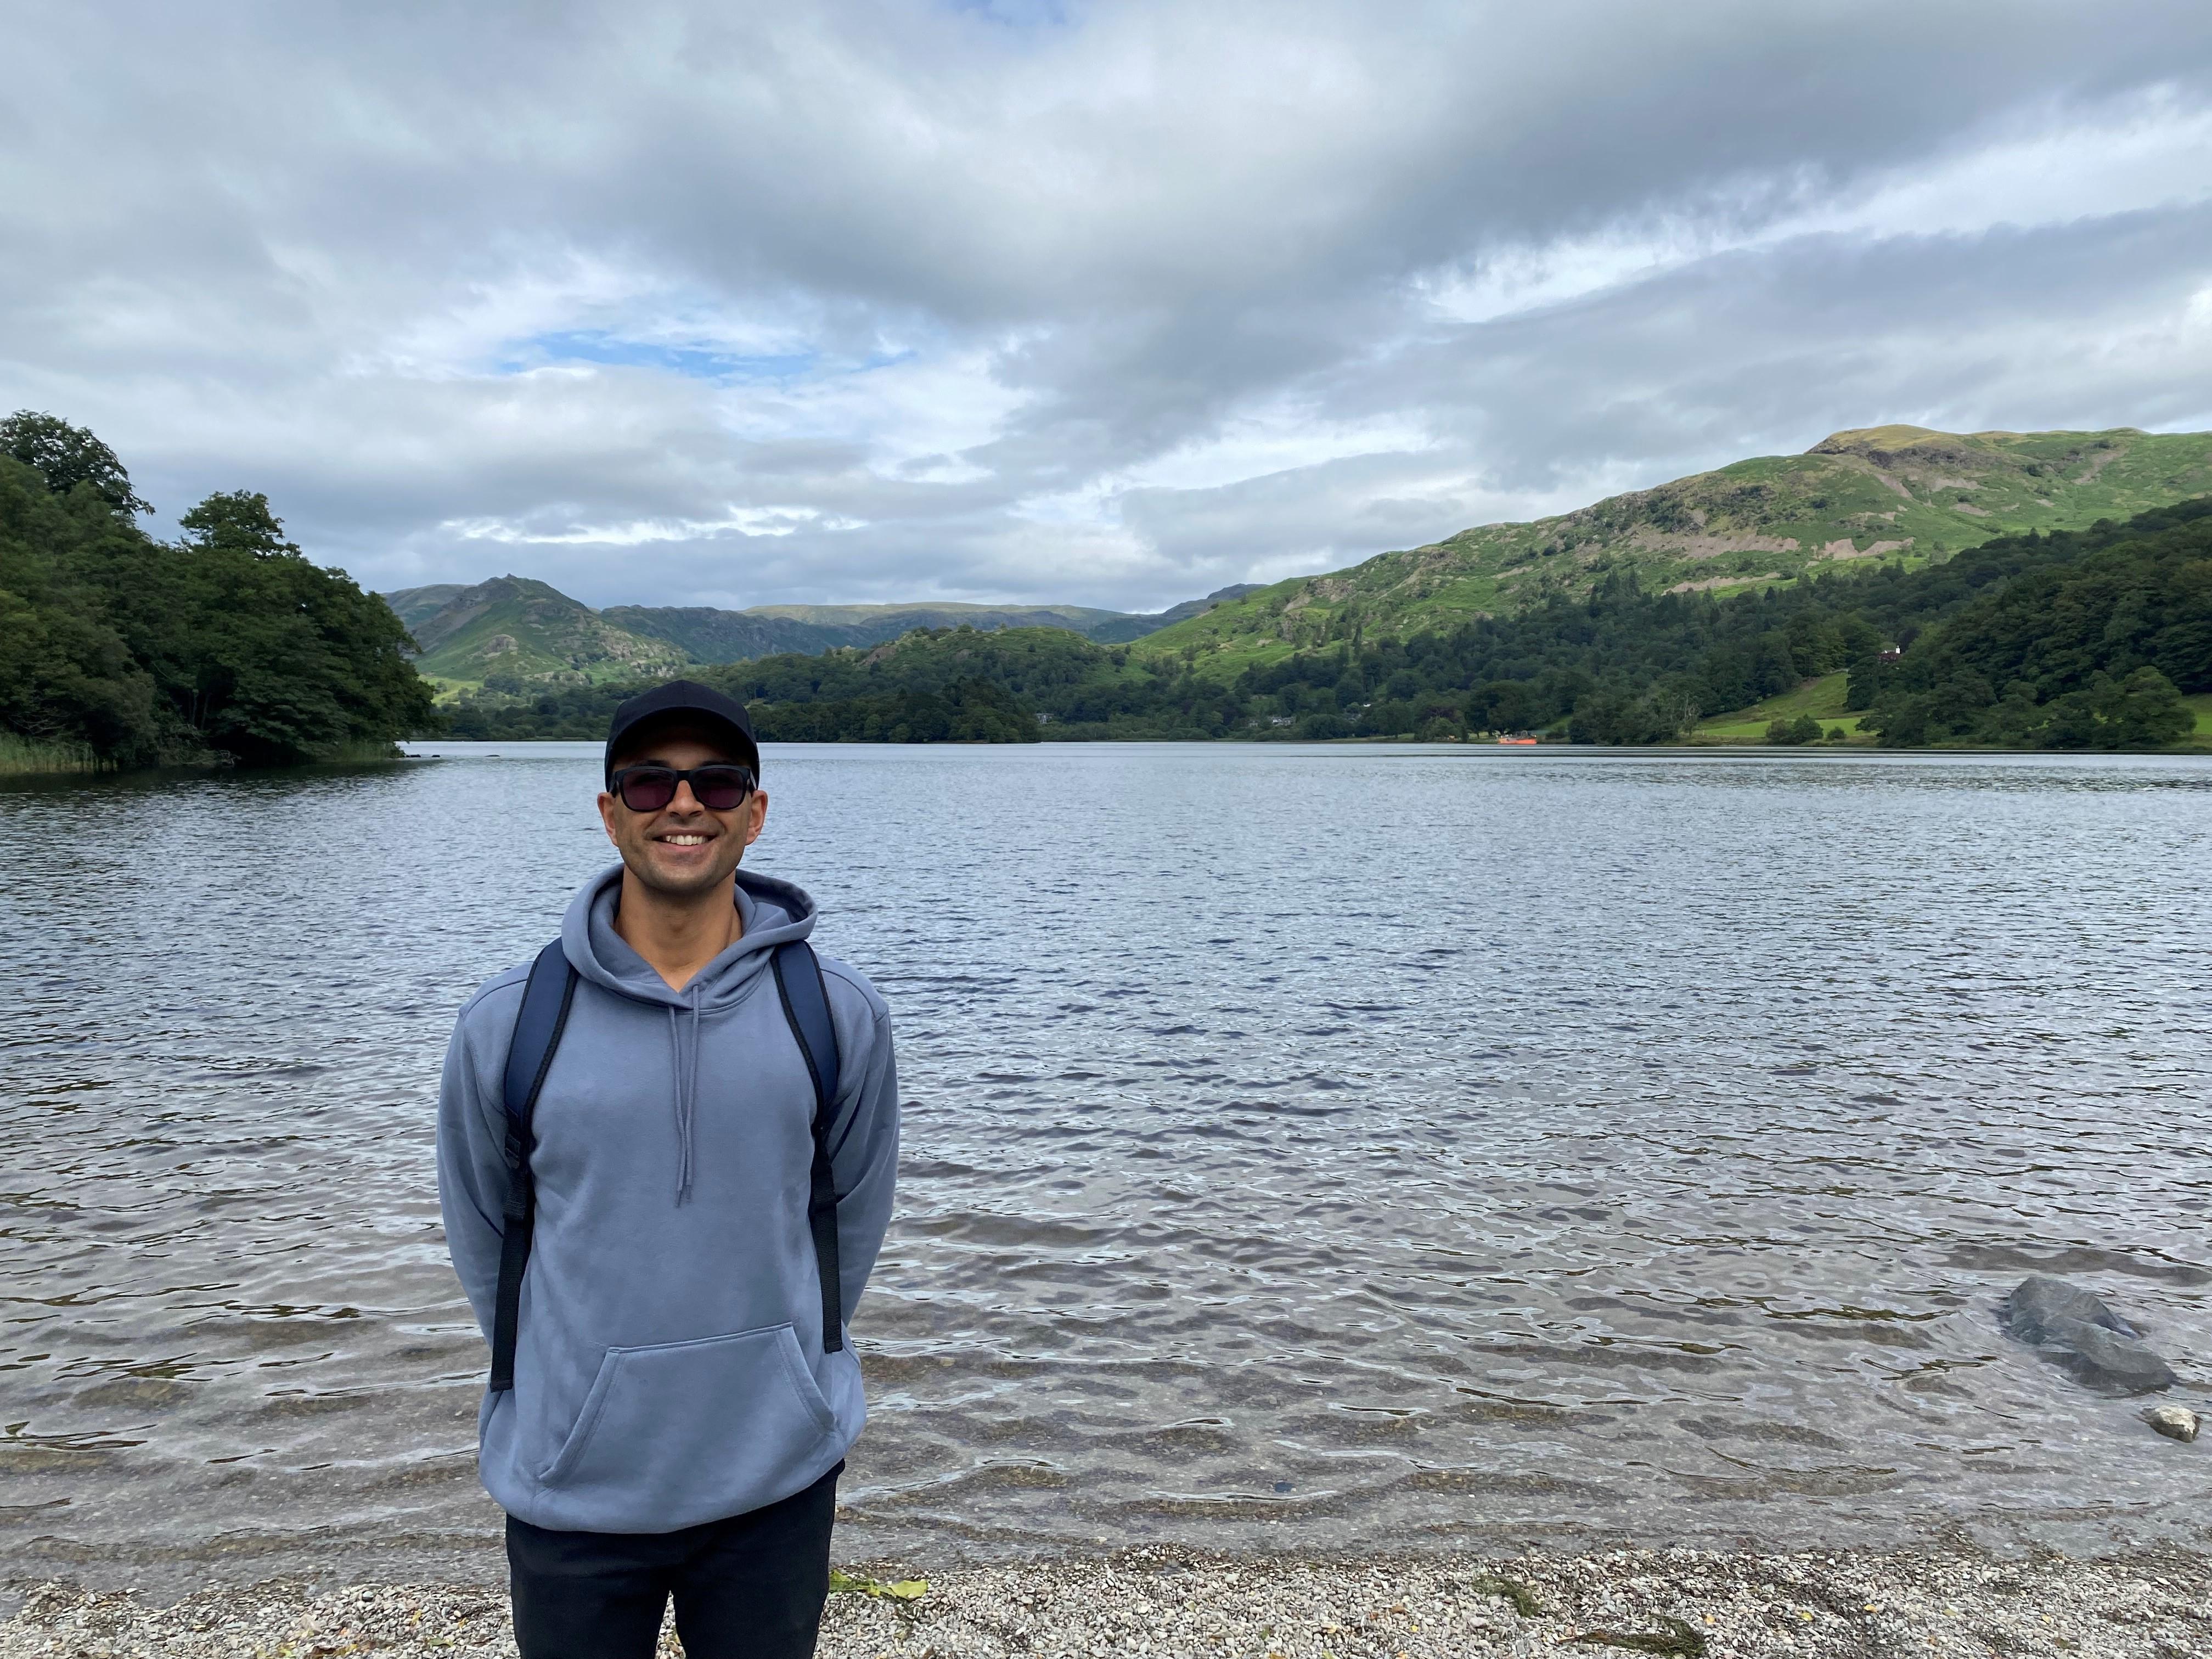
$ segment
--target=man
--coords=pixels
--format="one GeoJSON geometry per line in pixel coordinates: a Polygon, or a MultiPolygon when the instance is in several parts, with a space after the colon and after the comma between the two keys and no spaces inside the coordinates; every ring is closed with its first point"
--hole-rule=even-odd
{"type": "Polygon", "coordinates": [[[707,687],[678,680],[623,703],[611,720],[598,808],[622,862],[583,886],[540,963],[494,977],[463,1008],[445,1065],[437,1139],[441,1203],[452,1261],[494,1350],[493,1376],[480,1411],[480,1474],[507,1515],[517,1644],[525,1659],[646,1659],[670,1598],[690,1659],[810,1655],[825,1596],[836,1479],[866,1416],[861,1376],[844,1331],[879,1249],[892,1203],[899,1117],[888,1011],[863,976],[805,946],[816,907],[796,886],[738,869],[768,813],[757,750],[744,707],[707,687]]]}

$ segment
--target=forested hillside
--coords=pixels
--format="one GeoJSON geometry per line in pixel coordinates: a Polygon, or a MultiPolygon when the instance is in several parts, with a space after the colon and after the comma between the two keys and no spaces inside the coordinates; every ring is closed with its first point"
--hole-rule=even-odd
{"type": "MultiPolygon", "coordinates": [[[[769,741],[1034,741],[1042,735],[1040,713],[1083,705],[1126,675],[1139,702],[1148,702],[1156,677],[1127,669],[1126,647],[1103,647],[1059,627],[985,631],[963,628],[916,631],[870,650],[843,648],[817,654],[788,653],[747,663],[692,668],[690,674],[751,705],[759,734],[769,741]]],[[[498,739],[602,737],[614,706],[637,688],[610,685],[547,693],[522,706],[465,700],[453,714],[454,736],[498,739]]]]}
{"type": "Polygon", "coordinates": [[[1625,576],[1643,590],[1719,592],[1873,562],[1919,568],[1995,536],[2085,527],[2212,491],[2212,433],[2151,434],[2138,431],[1950,434],[1905,425],[1836,433],[1802,455],[1759,457],[1533,522],[1476,526],[1427,547],[1380,555],[1352,568],[1279,583],[1146,639],[1142,653],[1195,652],[1195,662],[1220,679],[1315,647],[1443,633],[1484,617],[1516,615],[1560,597],[1577,600],[1625,576]]]}
{"type": "Polygon", "coordinates": [[[1992,583],[1894,662],[1880,658],[1863,663],[1852,681],[1850,705],[1872,710],[1863,723],[1891,747],[1959,740],[1989,745],[2069,748],[2156,746],[2189,736],[2195,724],[2180,696],[2212,690],[2212,501],[2172,513],[2147,514],[2124,528],[2081,538],[2071,556],[2026,559],[2010,580],[1992,583]]]}
{"type": "MultiPolygon", "coordinates": [[[[1790,581],[1723,599],[1696,591],[1653,593],[1621,571],[1582,598],[1556,593],[1523,615],[1474,620],[1445,632],[1307,649],[1224,678],[1202,671],[1196,652],[1164,658],[1052,629],[921,632],[872,650],[784,656],[698,673],[752,704],[765,735],[856,738],[886,731],[884,699],[988,685],[1002,692],[1001,722],[975,737],[1013,736],[1025,718],[1049,738],[1455,738],[1534,730],[1589,743],[1642,744],[1680,740],[1706,714],[1743,707],[1824,674],[1849,672],[1858,708],[1887,744],[1954,742],[2055,747],[2143,747],[2176,741],[2188,728],[2180,694],[2212,691],[2212,501],[2197,501],[2077,532],[2000,538],[1929,568],[1820,567],[1790,581]]],[[[545,696],[522,708],[462,708],[459,733],[504,738],[597,735],[624,688],[609,686],[545,696]]]]}
{"type": "Polygon", "coordinates": [[[429,691],[404,658],[407,634],[392,611],[338,570],[315,566],[288,539],[264,495],[245,491],[216,493],[183,515],[184,540],[166,544],[140,531],[134,514],[144,508],[115,453],[88,431],[25,410],[0,422],[0,724],[21,765],[61,757],[113,765],[194,763],[287,763],[389,749],[395,739],[435,725],[429,691]]]}

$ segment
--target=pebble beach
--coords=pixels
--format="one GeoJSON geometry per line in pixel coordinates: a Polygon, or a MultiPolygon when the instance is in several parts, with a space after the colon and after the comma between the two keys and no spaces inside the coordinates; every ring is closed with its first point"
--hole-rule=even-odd
{"type": "MultiPolygon", "coordinates": [[[[1211,1656],[1224,1659],[1486,1659],[1558,1652],[1740,1656],[2085,1655],[2098,1659],[2198,1659],[2212,1651],[2206,1557],[2174,1548],[2090,1561],[2045,1553],[2008,1559],[1966,1550],[1793,1554],[1662,1551],[1512,1558],[1430,1557],[1325,1561],[1218,1558],[1179,1550],[1136,1551],[1102,1560],[951,1571],[908,1601],[874,1592],[904,1577],[897,1563],[875,1563],[860,1576],[873,1588],[831,1595],[820,1644],[823,1659],[1030,1659],[1097,1655],[1211,1656]]],[[[369,1652],[399,1659],[514,1654],[503,1593],[497,1586],[377,1585],[322,1591],[277,1580],[247,1589],[210,1589],[157,1607],[132,1595],[48,1584],[30,1589],[15,1616],[0,1627],[0,1659],[323,1659],[369,1652]]],[[[662,1654],[683,1653],[672,1632],[664,1632],[662,1654]]]]}

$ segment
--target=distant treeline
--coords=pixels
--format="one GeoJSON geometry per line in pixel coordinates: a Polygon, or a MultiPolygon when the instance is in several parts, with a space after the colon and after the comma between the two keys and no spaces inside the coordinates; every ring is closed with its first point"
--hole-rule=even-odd
{"type": "Polygon", "coordinates": [[[909,688],[878,696],[827,702],[793,702],[764,705],[756,710],[756,734],[764,741],[816,742],[848,741],[895,743],[961,742],[1037,742],[1042,735],[1036,715],[1010,692],[986,679],[971,678],[955,681],[940,691],[909,688]]]}
{"type": "MultiPolygon", "coordinates": [[[[969,705],[995,687],[989,720],[968,729],[994,741],[1030,732],[1061,738],[1333,738],[1546,732],[1587,743],[1640,744],[1677,741],[1705,716],[1746,707],[1819,675],[1850,670],[1850,705],[1893,747],[1943,742],[2063,748],[2159,746],[2187,734],[2191,722],[2181,695],[2212,690],[2212,502],[2198,501],[2075,532],[2002,538],[1920,570],[1839,567],[1736,597],[1649,592],[1617,574],[1586,599],[1557,596],[1532,611],[1402,641],[1344,642],[1220,676],[1192,653],[1145,657],[1055,629],[926,631],[873,649],[775,657],[697,672],[754,706],[764,736],[863,740],[898,729],[896,699],[916,695],[945,702],[956,684],[969,705]]],[[[457,736],[594,737],[629,687],[582,688],[501,706],[479,701],[456,716],[457,736]]]]}
{"type": "MultiPolygon", "coordinates": [[[[1057,705],[1072,688],[1102,669],[1127,660],[1126,647],[1101,647],[1069,630],[1048,627],[992,631],[963,628],[914,631],[894,643],[814,654],[788,654],[686,672],[750,704],[758,735],[767,741],[1037,742],[1051,730],[1040,719],[1040,702],[1057,705]]],[[[638,689],[633,684],[573,688],[514,702],[478,696],[465,697],[450,715],[455,737],[506,741],[538,738],[586,739],[604,736],[613,707],[638,689]]]]}
{"type": "Polygon", "coordinates": [[[133,765],[219,761],[273,765],[365,752],[437,724],[430,691],[403,656],[407,635],[388,609],[340,571],[315,566],[285,536],[260,493],[216,493],[181,516],[184,540],[164,544],[139,529],[135,514],[147,511],[115,453],[90,433],[49,416],[23,410],[0,422],[0,731],[33,745],[86,750],[103,764],[133,765]]]}

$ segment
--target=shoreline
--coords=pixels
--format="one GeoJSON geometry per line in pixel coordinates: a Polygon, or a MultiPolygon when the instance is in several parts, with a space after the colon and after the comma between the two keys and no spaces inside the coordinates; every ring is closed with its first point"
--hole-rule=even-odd
{"type": "MultiPolygon", "coordinates": [[[[1038,746],[1079,747],[1161,744],[1330,748],[1414,746],[1475,750],[1533,749],[1542,752],[1650,756],[1707,755],[1728,751],[1795,757],[1819,755],[1863,754],[2055,759],[2085,756],[2167,758],[2212,757],[2212,743],[2197,741],[2157,748],[2100,750],[1992,749],[1957,745],[1927,745],[1887,749],[1866,740],[1784,745],[1748,738],[1689,739],[1671,744],[1611,745],[1547,740],[1516,746],[1482,738],[1356,738],[1308,739],[1256,736],[1188,738],[1042,738],[1038,746]]],[[[377,745],[282,766],[242,767],[218,760],[125,766],[97,759],[89,752],[35,756],[0,748],[0,781],[203,779],[216,775],[275,778],[322,769],[367,767],[445,757],[404,750],[411,743],[419,750],[433,742],[520,745],[598,741],[586,738],[516,738],[502,739],[400,739],[387,752],[377,745]]],[[[961,749],[1029,746],[963,741],[919,744],[872,744],[841,740],[807,746],[961,749]]]]}
{"type": "Polygon", "coordinates": [[[240,766],[231,758],[214,757],[125,765],[100,758],[87,745],[44,745],[36,754],[25,745],[5,746],[9,734],[0,733],[0,780],[100,779],[105,781],[197,780],[221,775],[259,778],[295,775],[319,769],[380,767],[407,759],[397,742],[343,745],[339,750],[282,765],[240,766]]]}
{"type": "MultiPolygon", "coordinates": [[[[1963,1545],[1914,1550],[1779,1553],[1657,1549],[1562,1554],[1274,1558],[1146,1547],[1102,1559],[957,1569],[935,1577],[918,1600],[850,1591],[830,1596],[819,1650],[824,1659],[1001,1659],[1001,1656],[1206,1655],[1229,1659],[1486,1659],[1554,1651],[1677,1654],[1698,1659],[1765,1659],[1765,1656],[2088,1655],[2099,1659],[2173,1659],[2212,1651],[2212,1556],[2171,1547],[2081,1559],[2040,1552],[2011,1559],[1963,1545]]],[[[323,1589],[297,1578],[202,1590],[158,1607],[131,1594],[18,1583],[25,1603],[0,1629],[0,1659],[123,1659],[123,1656],[389,1656],[513,1655],[505,1597],[498,1585],[384,1584],[323,1589]]],[[[894,1560],[848,1566],[881,1589],[912,1576],[894,1560]]],[[[660,1653],[682,1651],[665,1629],[660,1653]]]]}

